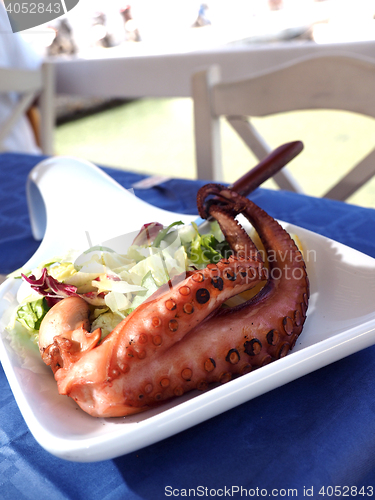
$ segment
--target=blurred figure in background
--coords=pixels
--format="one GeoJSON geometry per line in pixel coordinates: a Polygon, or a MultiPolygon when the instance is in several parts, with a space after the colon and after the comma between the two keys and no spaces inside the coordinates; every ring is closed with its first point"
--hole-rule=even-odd
{"type": "Polygon", "coordinates": [[[270,10],[279,10],[283,8],[284,7],[283,2],[283,0],[268,0],[268,3],[270,10]]]}
{"type": "Polygon", "coordinates": [[[120,9],[120,11],[124,21],[124,25],[126,36],[126,41],[141,42],[141,36],[137,24],[133,18],[130,5],[128,5],[120,9]]]}
{"type": "Polygon", "coordinates": [[[64,18],[59,19],[57,25],[55,29],[56,35],[52,42],[48,47],[47,52],[49,56],[61,55],[62,54],[72,55],[77,52],[77,48],[72,33],[72,29],[68,20],[64,18]]]}
{"type": "MultiPolygon", "coordinates": [[[[9,22],[8,16],[2,0],[0,2],[0,67],[36,70],[41,64],[41,59],[29,46],[21,37],[18,33],[13,33],[9,22]]],[[[37,143],[37,138],[32,125],[37,121],[36,114],[36,109],[29,109],[28,117],[24,116],[19,119],[4,141],[2,149],[8,151],[39,154],[41,151],[37,143]]],[[[12,93],[0,93],[0,126],[11,113],[17,102],[18,96],[12,93]]]]}
{"type": "Polygon", "coordinates": [[[196,20],[192,26],[193,27],[201,27],[209,25],[211,25],[211,22],[208,16],[207,12],[209,8],[208,4],[202,3],[200,6],[197,19],[196,20]]]}

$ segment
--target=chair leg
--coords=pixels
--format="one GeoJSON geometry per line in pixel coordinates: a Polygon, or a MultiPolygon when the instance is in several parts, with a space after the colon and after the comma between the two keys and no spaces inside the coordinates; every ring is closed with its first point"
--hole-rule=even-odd
{"type": "Polygon", "coordinates": [[[344,201],[352,195],[372,178],[375,176],[375,148],[367,157],[358,164],[346,175],[332,188],[323,195],[323,197],[337,200],[344,201]]]}
{"type": "Polygon", "coordinates": [[[41,148],[44,154],[49,155],[53,155],[54,151],[54,136],[55,120],[54,103],[55,83],[54,66],[50,63],[44,63],[42,68],[44,85],[40,98],[40,136],[41,148]]]}
{"type": "Polygon", "coordinates": [[[222,181],[223,177],[221,153],[220,122],[218,117],[214,117],[211,113],[210,92],[209,88],[220,80],[220,75],[217,67],[212,67],[208,72],[204,71],[194,74],[192,81],[192,94],[194,102],[199,102],[200,106],[194,105],[194,123],[195,143],[197,174],[197,178],[207,180],[222,181]]]}

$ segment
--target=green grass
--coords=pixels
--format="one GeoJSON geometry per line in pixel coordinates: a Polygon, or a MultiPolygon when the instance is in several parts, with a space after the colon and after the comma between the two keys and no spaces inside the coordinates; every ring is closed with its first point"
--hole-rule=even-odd
{"type": "MultiPolygon", "coordinates": [[[[156,174],[193,179],[196,177],[195,168],[192,109],[192,101],[187,98],[164,99],[145,99],[131,102],[58,126],[56,132],[56,154],[82,157],[99,164],[150,174],[156,174]]],[[[273,148],[293,140],[303,140],[305,149],[290,165],[291,171],[308,194],[320,196],[355,164],[356,160],[368,154],[375,145],[375,120],[370,118],[345,112],[320,111],[298,112],[253,120],[254,124],[273,148]]],[[[233,182],[258,162],[227,123],[222,121],[224,181],[233,182]]],[[[350,203],[375,208],[375,178],[349,199],[350,203]]],[[[266,187],[276,188],[272,181],[267,181],[266,187]]]]}

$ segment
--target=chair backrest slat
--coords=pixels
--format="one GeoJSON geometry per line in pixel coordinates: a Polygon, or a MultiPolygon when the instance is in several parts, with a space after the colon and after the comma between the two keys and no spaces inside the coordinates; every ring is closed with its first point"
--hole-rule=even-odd
{"type": "Polygon", "coordinates": [[[212,101],[213,111],[219,115],[238,115],[261,116],[294,110],[313,109],[337,109],[355,112],[375,117],[374,81],[375,77],[375,61],[365,57],[341,55],[326,55],[322,56],[312,56],[295,61],[249,79],[231,83],[222,83],[212,87],[212,101]]]}
{"type": "MultiPolygon", "coordinates": [[[[375,118],[375,59],[341,52],[335,52],[303,57],[239,81],[221,82],[219,67],[211,67],[192,76],[192,92],[194,104],[196,157],[198,178],[219,181],[223,181],[221,153],[220,126],[220,117],[225,116],[234,129],[260,161],[272,150],[251,121],[251,117],[262,117],[291,111],[320,109],[341,110],[356,113],[375,118]]],[[[365,160],[352,172],[348,174],[333,188],[328,191],[325,196],[345,200],[365,183],[375,175],[375,161],[369,162],[365,160]]],[[[286,167],[273,178],[280,188],[299,192],[303,190],[286,167]]]]}
{"type": "Polygon", "coordinates": [[[41,70],[26,70],[20,69],[6,68],[0,67],[0,92],[19,92],[36,91],[42,89],[43,83],[43,79],[41,70]]]}

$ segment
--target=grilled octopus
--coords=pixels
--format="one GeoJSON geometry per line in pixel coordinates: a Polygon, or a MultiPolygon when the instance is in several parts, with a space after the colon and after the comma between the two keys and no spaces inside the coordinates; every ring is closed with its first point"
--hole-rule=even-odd
{"type": "Polygon", "coordinates": [[[100,341],[100,329],[90,333],[89,306],[80,296],[63,299],[48,312],[41,324],[39,346],[43,361],[52,368],[60,394],[67,395],[74,399],[81,408],[92,416],[103,417],[125,416],[146,410],[193,389],[205,390],[211,383],[226,383],[233,377],[247,373],[285,355],[291,350],[302,330],[306,317],[309,294],[309,284],[303,257],[290,235],[271,217],[251,201],[228,188],[213,183],[199,189],[197,200],[201,218],[216,218],[232,250],[232,255],[164,286],[123,320],[104,340],[100,341]],[[268,258],[267,267],[263,262],[261,254],[246,232],[234,218],[240,214],[247,218],[256,230],[264,247],[263,251],[268,258]],[[261,288],[253,297],[234,307],[227,307],[224,303],[231,297],[257,286],[261,288]]]}

